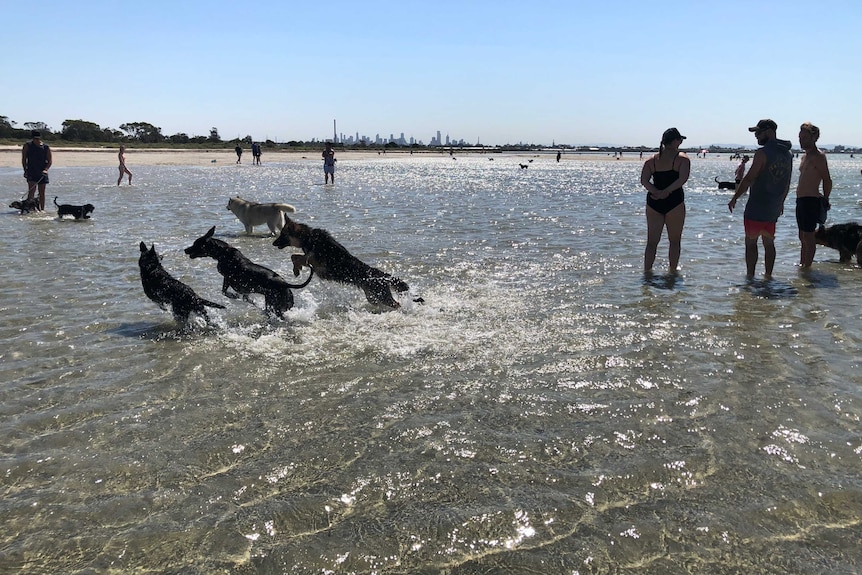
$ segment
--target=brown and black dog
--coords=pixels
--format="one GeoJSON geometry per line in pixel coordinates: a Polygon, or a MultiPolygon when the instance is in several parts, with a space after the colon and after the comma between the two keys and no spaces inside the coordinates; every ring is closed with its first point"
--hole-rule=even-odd
{"type": "Polygon", "coordinates": [[[15,209],[20,210],[20,214],[29,213],[31,212],[42,211],[39,205],[39,201],[35,198],[26,198],[28,199],[18,200],[14,201],[9,204],[9,207],[15,209]]]}
{"type": "Polygon", "coordinates": [[[815,240],[817,244],[829,247],[839,251],[839,262],[848,262],[855,254],[856,260],[858,265],[862,266],[862,225],[855,222],[837,224],[827,227],[820,225],[815,232],[815,240]]]}
{"type": "Polygon", "coordinates": [[[325,230],[308,226],[286,218],[286,222],[279,236],[272,244],[280,249],[289,246],[302,249],[303,253],[291,255],[295,277],[303,266],[310,266],[318,276],[322,279],[353,285],[363,290],[368,301],[373,304],[383,304],[397,309],[400,305],[393,297],[391,289],[404,293],[410,289],[405,282],[365,263],[354,256],[325,230]]]}
{"type": "Polygon", "coordinates": [[[251,302],[247,294],[254,293],[265,295],[265,311],[274,313],[282,319],[284,312],[291,309],[295,303],[291,290],[306,287],[314,274],[314,268],[307,279],[301,284],[296,285],[290,284],[274,271],[251,261],[238,250],[222,240],[214,238],[215,225],[206,234],[194,241],[193,245],[185,249],[185,253],[191,258],[209,257],[218,261],[217,270],[224,277],[222,291],[224,295],[236,299],[240,293],[245,300],[251,302]],[[237,293],[228,292],[229,287],[237,293]]]}

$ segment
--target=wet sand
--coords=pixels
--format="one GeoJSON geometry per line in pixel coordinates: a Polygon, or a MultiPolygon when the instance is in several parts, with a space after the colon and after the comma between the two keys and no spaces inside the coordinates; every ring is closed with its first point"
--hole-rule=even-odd
{"type": "MultiPolygon", "coordinates": [[[[179,165],[236,164],[236,154],[232,149],[216,150],[194,149],[144,149],[126,148],[126,163],[132,171],[135,166],[179,165]]],[[[70,148],[52,147],[53,167],[89,167],[108,166],[116,168],[118,164],[118,148],[70,148]]],[[[304,160],[321,162],[320,151],[282,151],[264,150],[262,157],[262,164],[304,160]]],[[[349,151],[337,151],[337,159],[359,159],[412,157],[409,151],[388,151],[384,154],[380,154],[376,151],[349,151]]],[[[21,146],[0,146],[0,168],[12,168],[21,166],[21,146]]],[[[456,152],[455,157],[476,157],[487,156],[492,158],[506,156],[538,157],[539,154],[527,152],[519,153],[492,153],[456,152]]],[[[611,154],[571,154],[563,154],[563,161],[614,159],[611,154]]],[[[448,152],[421,151],[413,155],[420,157],[441,157],[448,156],[448,152]]],[[[253,160],[250,148],[243,153],[243,163],[251,164],[253,160]]],[[[552,158],[553,154],[545,153],[540,156],[546,160],[552,158]]],[[[632,154],[624,160],[638,160],[637,154],[632,154]]]]}

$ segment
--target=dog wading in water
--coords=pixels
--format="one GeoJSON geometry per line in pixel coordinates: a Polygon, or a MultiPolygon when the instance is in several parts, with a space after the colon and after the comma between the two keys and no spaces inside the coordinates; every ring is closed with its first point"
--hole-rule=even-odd
{"type": "Polygon", "coordinates": [[[175,319],[178,323],[187,323],[191,313],[195,313],[201,316],[209,323],[206,307],[224,309],[223,305],[203,299],[196,294],[192,288],[171,276],[162,266],[160,262],[161,258],[155,251],[154,244],[148,250],[145,243],[141,241],[140,246],[139,266],[143,289],[148,298],[158,304],[161,309],[166,310],[169,304],[175,319]]]}
{"type": "Polygon", "coordinates": [[[262,294],[265,298],[265,311],[274,313],[282,319],[284,312],[290,310],[295,303],[291,290],[305,287],[311,280],[314,274],[313,268],[307,279],[301,284],[296,285],[290,284],[274,271],[261,265],[256,264],[243,255],[238,249],[219,239],[214,238],[215,225],[209,231],[184,250],[190,258],[210,257],[218,262],[217,269],[224,279],[222,289],[223,294],[231,298],[242,296],[245,301],[252,302],[247,294],[254,293],[262,294]],[[228,292],[230,287],[235,293],[228,292]]]}
{"type": "MultiPolygon", "coordinates": [[[[353,285],[363,290],[368,301],[373,304],[382,304],[395,308],[401,305],[393,298],[392,289],[404,293],[410,289],[405,282],[365,263],[354,256],[325,230],[311,227],[287,218],[287,222],[273,245],[281,249],[290,246],[302,249],[303,253],[291,255],[295,277],[299,275],[301,268],[309,265],[321,279],[353,285]]],[[[421,298],[417,298],[417,302],[421,303],[421,298]]]]}

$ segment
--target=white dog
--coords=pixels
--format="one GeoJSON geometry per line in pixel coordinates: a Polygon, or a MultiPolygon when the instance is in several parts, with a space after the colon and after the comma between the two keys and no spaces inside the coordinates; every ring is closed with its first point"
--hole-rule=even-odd
{"type": "Polygon", "coordinates": [[[254,226],[267,224],[272,235],[277,235],[285,225],[285,219],[284,212],[296,212],[295,208],[289,204],[281,203],[259,203],[243,199],[238,196],[230,199],[226,208],[234,213],[243,224],[247,234],[252,234],[254,226]]]}

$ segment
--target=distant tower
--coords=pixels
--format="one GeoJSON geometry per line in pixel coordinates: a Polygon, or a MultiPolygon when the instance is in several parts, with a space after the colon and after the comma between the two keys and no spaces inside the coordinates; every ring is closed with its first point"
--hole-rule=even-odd
{"type": "Polygon", "coordinates": [[[337,143],[338,140],[337,137],[336,121],[334,118],[333,123],[333,143],[337,143]]]}

